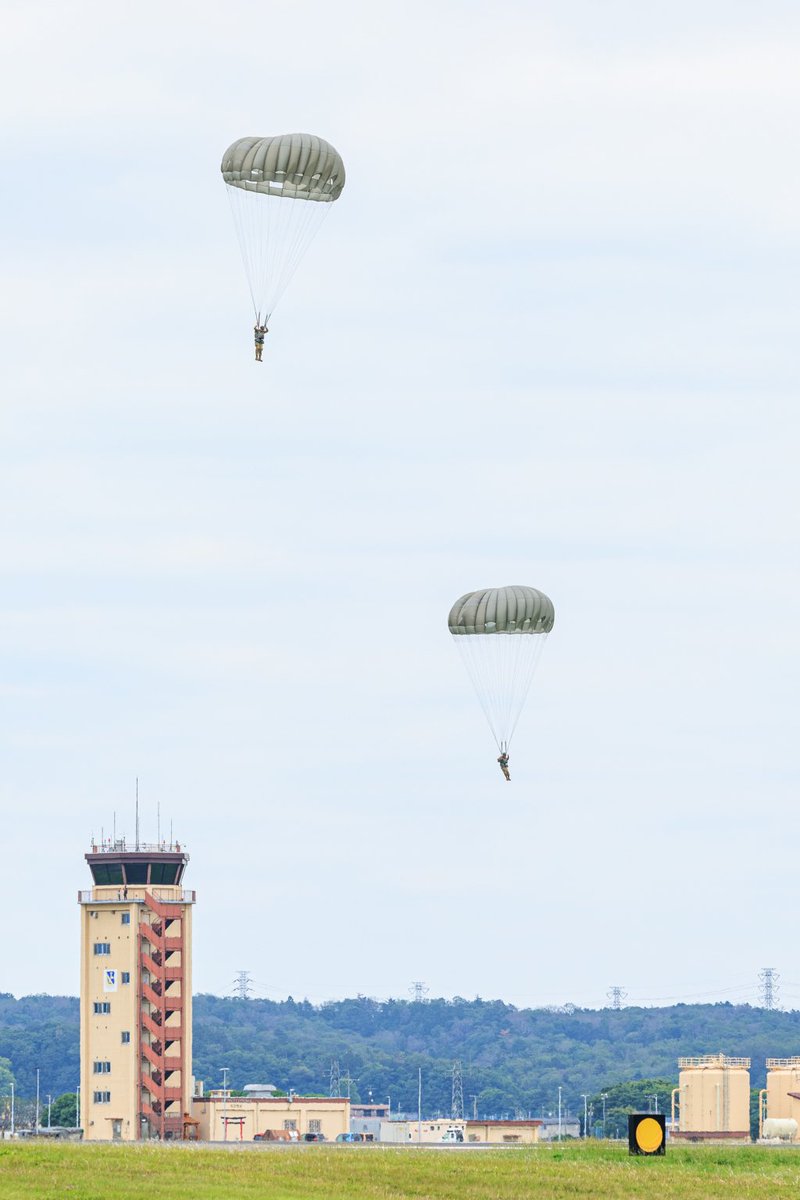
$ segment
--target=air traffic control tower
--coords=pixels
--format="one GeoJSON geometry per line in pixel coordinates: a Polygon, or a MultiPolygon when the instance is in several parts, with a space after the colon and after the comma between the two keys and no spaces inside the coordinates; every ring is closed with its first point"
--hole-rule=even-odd
{"type": "Polygon", "coordinates": [[[81,912],[80,1068],[81,1087],[80,1110],[85,1139],[135,1141],[182,1137],[184,1114],[190,1113],[192,1084],[191,916],[195,893],[181,889],[188,856],[178,843],[128,844],[123,840],[103,840],[84,856],[92,873],[93,888],[79,893],[81,912]]]}

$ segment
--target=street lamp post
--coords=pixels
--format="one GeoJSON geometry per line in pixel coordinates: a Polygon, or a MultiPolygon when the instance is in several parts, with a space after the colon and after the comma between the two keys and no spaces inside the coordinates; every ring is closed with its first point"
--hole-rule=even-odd
{"type": "Polygon", "coordinates": [[[584,1134],[583,1132],[584,1140],[588,1135],[588,1094],[581,1094],[584,1101],[584,1134]]]}
{"type": "Polygon", "coordinates": [[[15,1086],[12,1079],[11,1086],[11,1136],[14,1137],[15,1133],[15,1086]]]}
{"type": "Polygon", "coordinates": [[[77,1085],[76,1092],[76,1117],[75,1126],[77,1130],[80,1126],[80,1084],[77,1085]]]}
{"type": "Polygon", "coordinates": [[[48,1115],[47,1128],[50,1129],[51,1127],[51,1108],[52,1098],[51,1094],[47,1094],[47,1099],[48,1115]]]}
{"type": "Polygon", "coordinates": [[[562,1141],[562,1088],[560,1085],[558,1088],[558,1140],[562,1141]]]}
{"type": "Polygon", "coordinates": [[[35,1132],[38,1136],[40,1125],[40,1069],[36,1068],[36,1091],[35,1114],[35,1132]]]}
{"type": "Polygon", "coordinates": [[[608,1097],[608,1093],[602,1093],[601,1097],[603,1104],[603,1138],[606,1139],[606,1102],[608,1097]]]}

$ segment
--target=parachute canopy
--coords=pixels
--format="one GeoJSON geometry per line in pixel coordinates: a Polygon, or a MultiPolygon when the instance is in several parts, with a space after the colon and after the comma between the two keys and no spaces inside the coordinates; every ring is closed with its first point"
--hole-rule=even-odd
{"type": "Polygon", "coordinates": [[[547,634],[553,629],[555,613],[552,601],[543,593],[526,585],[496,589],[485,589],[465,594],[453,605],[447,622],[452,635],[467,635],[501,633],[512,633],[547,634]]]}
{"type": "Polygon", "coordinates": [[[224,153],[221,168],[224,181],[230,186],[267,195],[327,202],[336,201],[345,185],[345,172],[342,158],[330,143],[314,135],[296,133],[263,138],[249,137],[238,139],[224,153]]]}
{"type": "Polygon", "coordinates": [[[451,608],[448,620],[449,629],[461,654],[499,749],[503,752],[507,751],[530,687],[546,637],[553,628],[555,615],[553,603],[543,592],[529,586],[513,586],[496,589],[483,589],[465,594],[451,608]]]}
{"type": "Polygon", "coordinates": [[[330,143],[314,135],[296,133],[269,137],[245,137],[234,142],[223,155],[221,170],[230,202],[257,321],[266,323],[323,220],[344,187],[345,173],[342,158],[330,143]]]}

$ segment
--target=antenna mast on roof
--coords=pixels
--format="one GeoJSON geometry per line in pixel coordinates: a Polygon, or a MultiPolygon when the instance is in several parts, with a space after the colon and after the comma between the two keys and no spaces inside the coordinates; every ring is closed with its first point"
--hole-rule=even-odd
{"type": "Polygon", "coordinates": [[[139,834],[140,830],[139,823],[139,785],[138,776],[136,777],[135,794],[135,848],[138,853],[140,846],[140,839],[139,834]]]}

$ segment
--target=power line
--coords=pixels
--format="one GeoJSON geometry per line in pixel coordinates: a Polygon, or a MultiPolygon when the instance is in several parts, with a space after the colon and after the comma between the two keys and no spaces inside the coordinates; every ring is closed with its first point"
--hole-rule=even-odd
{"type": "Polygon", "coordinates": [[[248,971],[239,971],[233,981],[235,997],[244,1000],[248,999],[253,989],[251,981],[252,977],[248,971]]]}
{"type": "Polygon", "coordinates": [[[620,1010],[623,1006],[623,1001],[627,998],[627,994],[621,986],[613,986],[607,991],[607,996],[611,1003],[611,1009],[620,1010]]]}
{"type": "Polygon", "coordinates": [[[759,971],[761,1006],[767,1010],[774,1010],[778,1008],[780,975],[775,968],[767,967],[759,971]]]}

